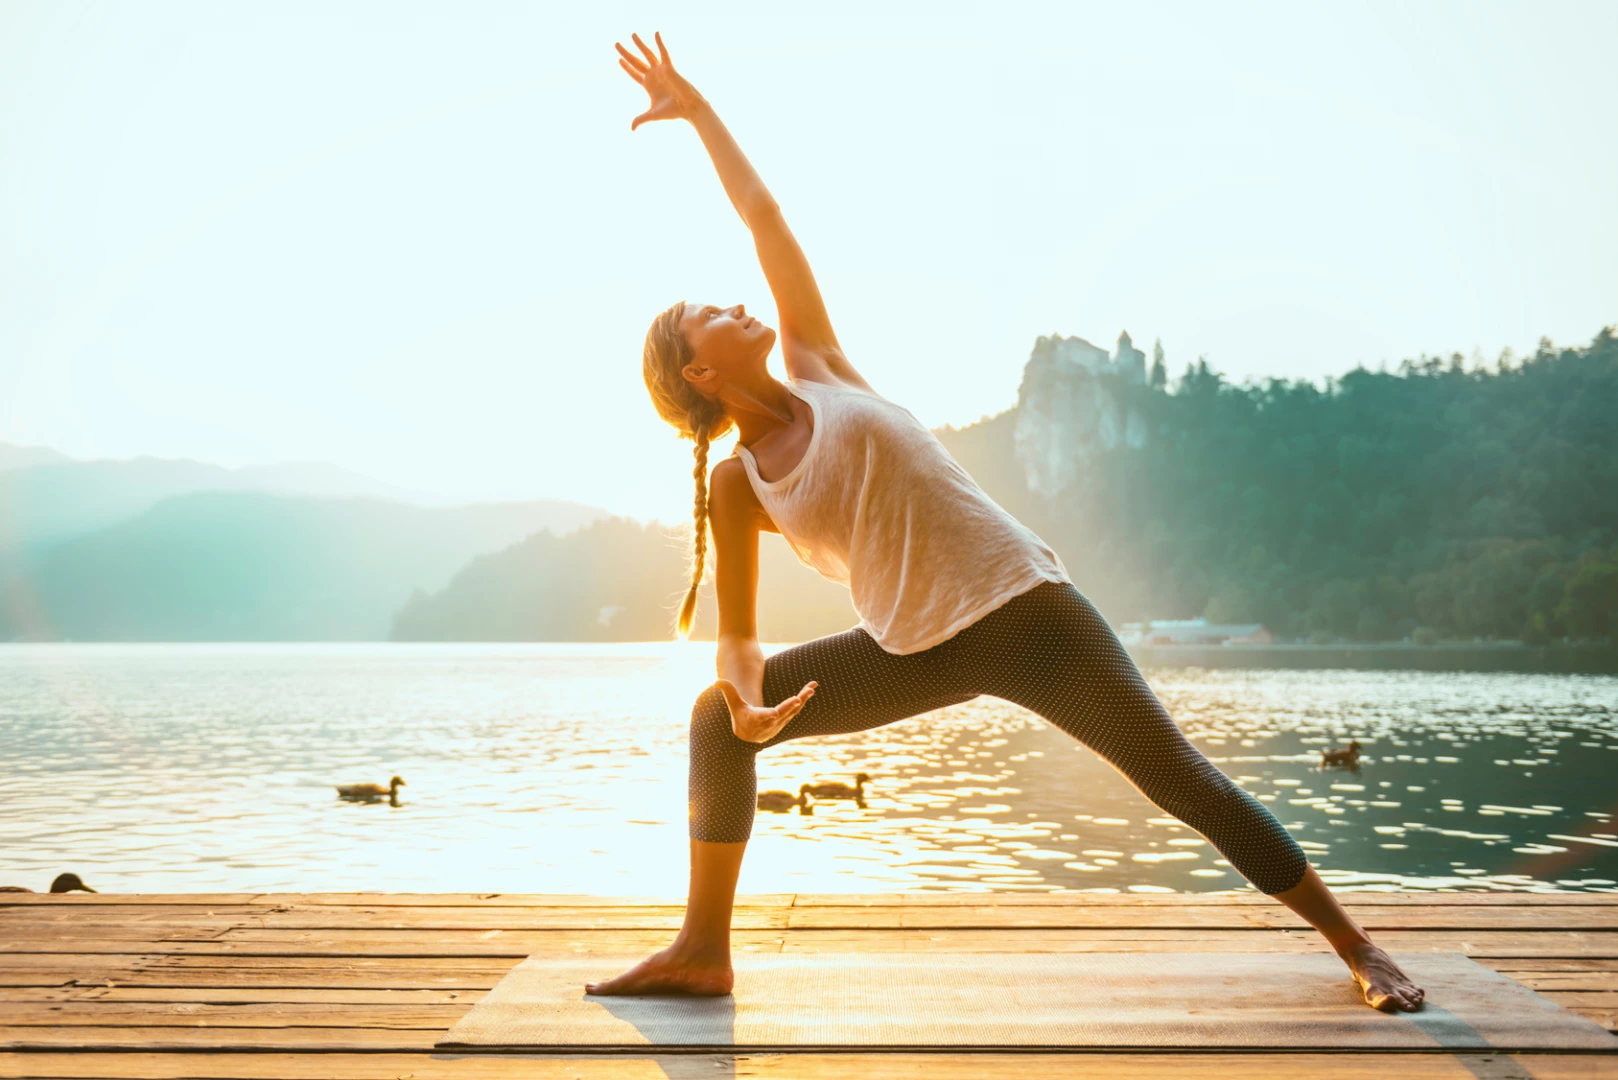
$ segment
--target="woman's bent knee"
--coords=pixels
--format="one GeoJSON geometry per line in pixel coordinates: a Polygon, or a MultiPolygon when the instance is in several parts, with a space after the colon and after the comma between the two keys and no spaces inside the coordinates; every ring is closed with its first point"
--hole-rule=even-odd
{"type": "Polygon", "coordinates": [[[750,743],[735,736],[728,704],[722,692],[715,686],[710,686],[697,697],[692,709],[690,727],[690,749],[693,756],[701,755],[733,756],[738,754],[747,755],[756,753],[759,744],[750,743]]]}
{"type": "Polygon", "coordinates": [[[728,705],[718,687],[710,687],[698,697],[692,709],[689,766],[689,836],[707,842],[743,842],[749,838],[756,798],[756,779],[752,760],[760,746],[738,738],[732,728],[728,705]]]}

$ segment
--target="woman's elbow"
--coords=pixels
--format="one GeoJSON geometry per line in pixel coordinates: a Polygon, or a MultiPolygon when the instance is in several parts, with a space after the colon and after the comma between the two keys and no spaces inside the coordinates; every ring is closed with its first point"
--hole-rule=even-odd
{"type": "Polygon", "coordinates": [[[768,192],[764,192],[761,196],[749,202],[743,214],[743,218],[749,229],[753,231],[779,223],[783,217],[780,206],[768,192]]]}

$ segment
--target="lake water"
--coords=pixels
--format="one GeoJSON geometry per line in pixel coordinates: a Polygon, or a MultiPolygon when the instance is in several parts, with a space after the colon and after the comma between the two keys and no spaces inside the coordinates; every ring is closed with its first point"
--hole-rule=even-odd
{"type": "MultiPolygon", "coordinates": [[[[57,871],[73,870],[104,891],[423,891],[574,893],[683,897],[686,879],[686,728],[692,699],[713,680],[713,643],[557,644],[0,645],[0,882],[44,889],[57,871]],[[332,785],[387,780],[395,772],[407,780],[399,805],[342,803],[332,785]]],[[[1618,677],[1403,672],[1154,670],[1146,674],[1188,737],[1286,822],[1328,881],[1340,889],[1618,890],[1618,677]],[[1319,748],[1356,738],[1366,747],[1359,772],[1319,769],[1319,748]]],[[[743,892],[962,890],[1216,891],[1249,888],[1203,840],[1149,804],[1111,768],[1030,712],[987,696],[862,735],[794,741],[760,755],[760,790],[870,772],[867,806],[822,801],[811,815],[760,813],[740,884],[743,892]]]]}

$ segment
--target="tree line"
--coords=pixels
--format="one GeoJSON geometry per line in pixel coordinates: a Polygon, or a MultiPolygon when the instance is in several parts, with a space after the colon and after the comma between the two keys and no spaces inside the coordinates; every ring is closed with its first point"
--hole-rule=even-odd
{"type": "Polygon", "coordinates": [[[1357,369],[1318,386],[1306,380],[1233,384],[1199,360],[1170,388],[1161,374],[1161,350],[1147,386],[1114,384],[1108,390],[1146,415],[1151,436],[1146,447],[1105,451],[1058,499],[1033,499],[1009,462],[1011,425],[1001,416],[941,437],[994,497],[1053,544],[1082,588],[1114,621],[1204,615],[1212,622],[1263,622],[1282,637],[1320,642],[1457,639],[1609,639],[1618,625],[1618,341],[1607,327],[1586,347],[1558,349],[1545,340],[1531,357],[1504,355],[1492,366],[1467,365],[1459,354],[1405,361],[1394,372],[1357,369]]]}

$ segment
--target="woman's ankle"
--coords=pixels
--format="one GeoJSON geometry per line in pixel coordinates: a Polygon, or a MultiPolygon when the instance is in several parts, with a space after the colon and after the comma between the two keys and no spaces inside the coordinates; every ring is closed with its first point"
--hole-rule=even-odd
{"type": "Polygon", "coordinates": [[[669,953],[683,962],[704,966],[729,966],[731,960],[728,933],[716,940],[713,936],[690,933],[682,929],[668,949],[669,953]]]}
{"type": "Polygon", "coordinates": [[[1368,948],[1376,947],[1367,933],[1355,924],[1343,930],[1325,935],[1339,956],[1345,959],[1368,948]]]}

